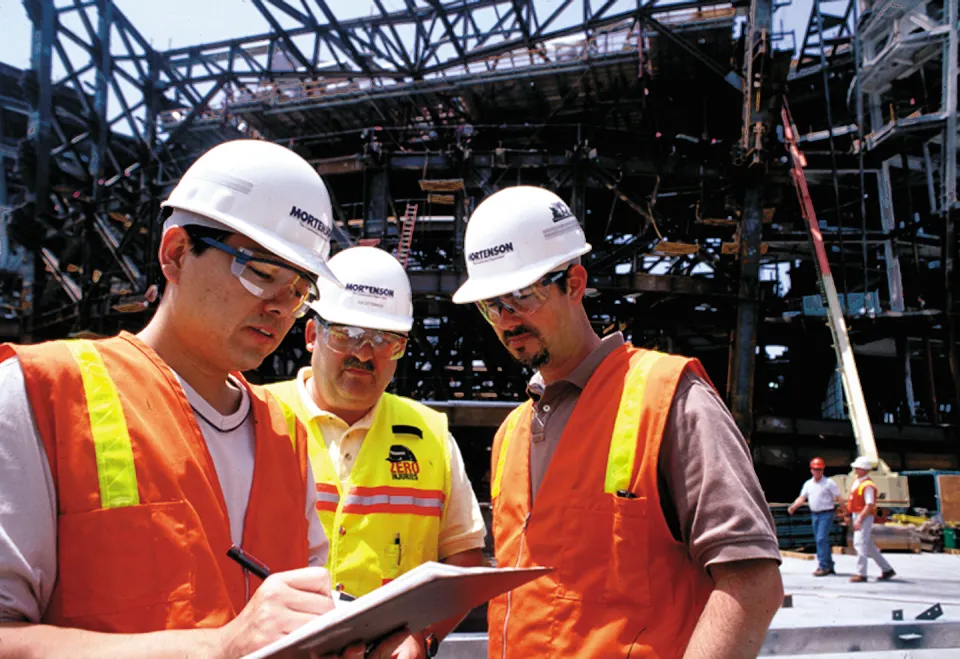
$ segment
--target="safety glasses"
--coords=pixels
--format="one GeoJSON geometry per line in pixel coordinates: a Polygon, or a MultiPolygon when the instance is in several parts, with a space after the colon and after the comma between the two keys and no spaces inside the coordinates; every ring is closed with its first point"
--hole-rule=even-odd
{"type": "Polygon", "coordinates": [[[295,303],[291,314],[298,318],[306,314],[308,303],[317,299],[319,294],[316,283],[311,276],[280,261],[263,258],[244,248],[235,248],[209,237],[199,237],[200,241],[233,257],[231,271],[239,280],[246,290],[260,299],[273,300],[283,295],[289,295],[295,303]]]}
{"type": "Polygon", "coordinates": [[[369,344],[376,355],[393,360],[398,360],[404,355],[408,337],[398,333],[344,325],[330,324],[320,321],[323,328],[322,338],[324,342],[331,350],[343,354],[353,354],[360,351],[364,344],[369,344]]]}
{"type": "Polygon", "coordinates": [[[547,274],[535,284],[504,295],[479,301],[475,303],[486,320],[492,324],[498,321],[504,309],[514,314],[523,316],[532,314],[541,308],[549,294],[549,286],[562,280],[567,274],[567,269],[547,274]]]}

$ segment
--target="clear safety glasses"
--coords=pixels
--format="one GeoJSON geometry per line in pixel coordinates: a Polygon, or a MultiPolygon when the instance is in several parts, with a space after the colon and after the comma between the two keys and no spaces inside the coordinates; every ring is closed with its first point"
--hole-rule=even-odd
{"type": "Polygon", "coordinates": [[[293,315],[298,318],[302,317],[308,309],[308,303],[317,299],[319,295],[317,285],[311,276],[280,261],[263,258],[244,248],[235,248],[208,237],[200,237],[200,241],[233,257],[231,271],[239,280],[246,290],[260,299],[273,300],[283,295],[288,295],[294,300],[293,315]]]}
{"type": "Polygon", "coordinates": [[[560,281],[566,276],[568,270],[564,270],[546,274],[541,280],[532,285],[504,295],[479,301],[475,303],[486,320],[492,324],[499,320],[503,309],[505,309],[511,313],[522,316],[531,314],[540,309],[548,297],[550,285],[560,281]]]}
{"type": "Polygon", "coordinates": [[[397,333],[351,326],[332,324],[328,324],[321,321],[323,328],[322,336],[324,343],[334,351],[343,354],[352,354],[360,351],[364,344],[369,344],[376,355],[395,360],[400,359],[404,355],[408,337],[397,333]]]}

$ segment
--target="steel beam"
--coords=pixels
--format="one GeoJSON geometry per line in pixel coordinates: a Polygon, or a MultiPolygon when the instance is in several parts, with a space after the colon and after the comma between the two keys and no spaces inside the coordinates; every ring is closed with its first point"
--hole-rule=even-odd
{"type": "Polygon", "coordinates": [[[646,13],[639,13],[641,20],[649,25],[700,63],[719,76],[733,88],[743,93],[744,89],[744,77],[736,72],[725,67],[706,54],[695,45],[690,43],[685,37],[673,29],[665,25],[646,13]]]}
{"type": "Polygon", "coordinates": [[[386,236],[386,222],[388,213],[389,189],[387,170],[383,168],[369,170],[366,185],[366,191],[363,233],[363,238],[376,238],[382,241],[386,236]]]}
{"type": "Polygon", "coordinates": [[[646,273],[632,273],[625,275],[590,275],[588,286],[600,290],[607,290],[616,291],[624,295],[636,293],[657,293],[711,297],[732,297],[735,293],[722,282],[707,278],[673,275],[654,275],[646,273]]]}
{"type": "Polygon", "coordinates": [[[740,228],[740,245],[739,249],[740,275],[736,328],[730,352],[730,365],[728,373],[728,399],[733,416],[745,438],[749,441],[753,428],[753,407],[757,333],[760,321],[759,296],[759,274],[763,211],[763,181],[758,177],[748,183],[746,191],[740,228]]]}
{"type": "MultiPolygon", "coordinates": [[[[890,164],[889,160],[882,163],[880,172],[877,177],[878,195],[882,227],[888,238],[884,242],[884,256],[891,310],[897,312],[903,312],[905,308],[902,278],[899,257],[897,253],[895,239],[890,237],[897,228],[897,223],[894,213],[890,164]]],[[[909,172],[905,172],[904,176],[909,176],[909,172]]]]}
{"type": "Polygon", "coordinates": [[[941,179],[940,211],[944,222],[943,249],[943,260],[945,295],[946,333],[949,366],[954,390],[954,421],[960,423],[960,356],[957,344],[957,326],[958,322],[957,295],[960,283],[956,269],[956,260],[958,256],[958,238],[957,223],[960,219],[957,209],[956,175],[957,141],[957,105],[958,45],[958,0],[947,0],[946,5],[946,24],[951,28],[943,48],[943,73],[941,107],[948,114],[944,126],[940,163],[941,179]]]}
{"type": "MultiPolygon", "coordinates": [[[[33,204],[34,218],[37,223],[43,223],[50,210],[50,190],[52,127],[51,121],[53,105],[52,80],[52,54],[57,28],[57,13],[52,1],[35,0],[26,5],[34,27],[32,37],[31,74],[37,87],[36,98],[31,99],[31,110],[28,122],[27,137],[31,142],[36,160],[33,189],[28,194],[28,198],[33,204]]],[[[33,327],[41,317],[41,299],[45,277],[45,267],[42,259],[35,257],[32,281],[32,321],[26,334],[28,341],[33,327]]]]}
{"type": "Polygon", "coordinates": [[[749,17],[746,27],[743,85],[742,124],[738,160],[751,166],[760,164],[763,160],[764,143],[770,120],[768,106],[768,99],[763,98],[766,79],[772,47],[771,41],[773,4],[773,0],[751,0],[749,17]]]}

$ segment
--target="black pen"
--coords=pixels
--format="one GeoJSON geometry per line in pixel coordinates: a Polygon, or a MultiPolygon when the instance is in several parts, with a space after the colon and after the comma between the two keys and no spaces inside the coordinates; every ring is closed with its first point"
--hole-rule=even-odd
{"type": "MultiPolygon", "coordinates": [[[[227,555],[247,570],[264,580],[271,574],[270,570],[267,566],[247,552],[240,548],[234,545],[228,550],[227,555]]],[[[357,598],[341,590],[334,590],[337,594],[334,598],[346,602],[354,601],[357,598]]]]}
{"type": "Polygon", "coordinates": [[[227,552],[227,556],[234,560],[245,569],[249,571],[264,581],[271,573],[268,567],[236,545],[232,545],[227,552]]]}

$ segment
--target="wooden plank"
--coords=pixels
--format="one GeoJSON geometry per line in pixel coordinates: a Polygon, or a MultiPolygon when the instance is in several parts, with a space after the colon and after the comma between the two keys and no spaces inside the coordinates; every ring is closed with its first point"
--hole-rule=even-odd
{"type": "Polygon", "coordinates": [[[937,477],[939,482],[940,502],[940,507],[941,513],[945,522],[951,522],[960,523],[960,475],[950,475],[942,474],[937,477]]]}
{"type": "Polygon", "coordinates": [[[813,560],[816,558],[816,554],[812,554],[789,550],[781,550],[780,552],[781,556],[788,557],[796,558],[804,560],[813,560]]]}

